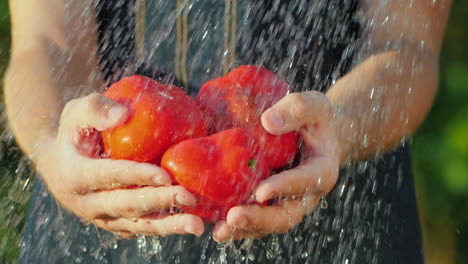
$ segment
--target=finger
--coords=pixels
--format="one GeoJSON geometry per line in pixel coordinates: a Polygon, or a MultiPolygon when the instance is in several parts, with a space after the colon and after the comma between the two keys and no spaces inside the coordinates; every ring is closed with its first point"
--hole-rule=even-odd
{"type": "Polygon", "coordinates": [[[106,220],[102,219],[98,219],[94,221],[95,225],[99,227],[115,233],[118,232],[124,232],[136,235],[159,236],[165,236],[173,234],[192,234],[200,237],[204,230],[204,225],[202,220],[198,216],[187,214],[177,214],[175,215],[165,215],[158,218],[141,218],[136,221],[132,221],[124,218],[106,220]]]}
{"type": "Polygon", "coordinates": [[[83,163],[83,172],[81,177],[76,179],[76,186],[83,192],[87,192],[95,190],[117,188],[135,185],[143,186],[146,185],[152,186],[171,185],[172,180],[168,173],[162,168],[150,164],[124,160],[100,159],[86,159],[83,163]]]}
{"type": "Polygon", "coordinates": [[[309,160],[295,168],[273,175],[260,182],[255,191],[255,197],[257,201],[261,203],[268,200],[279,197],[296,196],[301,197],[308,193],[312,193],[322,195],[329,191],[332,188],[336,181],[339,173],[339,167],[337,164],[333,164],[333,160],[326,157],[318,157],[309,160]]]}
{"type": "Polygon", "coordinates": [[[258,239],[263,237],[267,235],[268,234],[263,234],[261,233],[242,230],[228,225],[226,221],[221,221],[217,223],[213,229],[213,239],[217,242],[221,242],[230,240],[253,239],[258,239]]]}
{"type": "Polygon", "coordinates": [[[196,198],[182,186],[173,186],[169,187],[146,187],[134,189],[120,189],[109,191],[103,191],[88,194],[82,197],[82,206],[85,218],[89,219],[104,218],[122,218],[133,219],[150,213],[167,211],[169,208],[187,206],[192,206],[196,204],[196,198]]]}
{"type": "Polygon", "coordinates": [[[292,93],[286,96],[277,103],[263,113],[261,120],[264,127],[268,132],[277,135],[299,130],[301,128],[307,125],[308,127],[313,129],[322,124],[326,125],[326,121],[330,120],[332,111],[328,98],[322,93],[314,91],[309,91],[311,92],[292,93]]]}
{"type": "Polygon", "coordinates": [[[67,103],[62,112],[61,121],[60,132],[74,132],[78,129],[89,128],[94,128],[101,131],[113,128],[124,122],[128,118],[129,112],[127,108],[113,101],[101,94],[97,93],[93,93],[85,97],[73,100],[67,103]]]}
{"type": "Polygon", "coordinates": [[[315,209],[320,198],[316,196],[308,196],[306,199],[296,200],[291,199],[274,205],[261,207],[257,205],[239,206],[232,208],[228,213],[227,219],[226,221],[228,225],[247,231],[270,234],[275,233],[280,234],[288,232],[292,228],[303,220],[303,217],[315,209]]]}

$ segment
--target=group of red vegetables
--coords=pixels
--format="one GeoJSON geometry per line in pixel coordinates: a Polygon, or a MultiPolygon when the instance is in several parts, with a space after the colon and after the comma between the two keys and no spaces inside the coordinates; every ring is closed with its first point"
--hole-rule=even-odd
{"type": "Polygon", "coordinates": [[[259,181],[269,176],[273,170],[278,169],[292,162],[296,154],[298,142],[297,134],[293,132],[277,136],[269,134],[263,127],[260,119],[263,112],[277,102],[290,91],[287,84],[265,68],[254,66],[242,66],[233,70],[224,77],[211,80],[202,86],[195,100],[177,86],[160,83],[150,78],[136,75],[125,78],[113,84],[105,93],[107,97],[128,107],[131,114],[126,123],[120,127],[102,133],[105,152],[109,158],[130,160],[154,163],[164,168],[170,173],[175,184],[180,184],[197,196],[198,202],[195,207],[182,207],[183,211],[197,215],[209,223],[225,218],[228,210],[236,205],[252,202],[250,198],[259,181]]]}

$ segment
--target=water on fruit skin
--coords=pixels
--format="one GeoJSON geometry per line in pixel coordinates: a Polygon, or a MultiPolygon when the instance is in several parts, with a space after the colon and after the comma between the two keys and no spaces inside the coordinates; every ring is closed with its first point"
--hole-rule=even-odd
{"type": "MultiPolygon", "coordinates": [[[[223,75],[226,69],[249,63],[275,67],[269,68],[290,84],[295,91],[323,90],[332,85],[341,77],[345,66],[353,67],[368,57],[374,51],[373,40],[346,34],[351,30],[349,22],[354,26],[358,25],[362,34],[385,29],[393,24],[403,23],[410,27],[423,26],[427,32],[434,26],[422,16],[420,25],[409,25],[404,11],[413,8],[413,1],[399,0],[394,1],[380,0],[378,6],[367,12],[351,1],[272,1],[269,12],[259,13],[260,2],[235,0],[219,1],[184,0],[180,1],[145,1],[145,13],[139,13],[136,28],[139,35],[128,35],[128,31],[121,30],[112,35],[105,35],[100,48],[114,64],[104,65],[114,70],[101,73],[99,67],[74,78],[66,75],[69,68],[83,54],[76,54],[80,48],[93,45],[86,34],[98,28],[89,17],[95,17],[96,1],[67,0],[65,24],[67,31],[62,47],[51,46],[51,50],[59,59],[55,61],[50,76],[57,84],[70,77],[77,88],[65,90],[64,101],[86,94],[93,83],[103,75],[113,79],[132,74],[144,65],[142,72],[151,72],[155,69],[168,69],[172,74],[162,76],[158,80],[183,86],[192,96],[203,82],[223,75]],[[125,44],[143,36],[143,41],[136,44],[134,63],[126,64],[123,71],[117,71],[119,62],[130,56],[131,51],[115,48],[116,43],[125,44]],[[262,38],[254,40],[250,32],[272,17],[279,21],[275,25],[262,33],[262,38]],[[336,48],[342,50],[342,54],[334,61],[332,69],[327,69],[331,52],[336,48]],[[179,60],[163,63],[165,52],[173,52],[179,60]],[[398,11],[390,11],[388,5],[398,5],[398,11]],[[349,17],[345,10],[354,10],[354,15],[349,17]],[[187,50],[175,49],[174,42],[187,50]],[[283,28],[296,24],[292,31],[283,28]],[[190,35],[192,39],[185,39],[184,34],[190,35]],[[221,38],[212,37],[221,32],[221,38]],[[234,22],[237,27],[233,33],[234,22]]],[[[341,171],[339,180],[331,193],[321,198],[316,210],[287,234],[273,235],[257,240],[248,239],[218,244],[210,237],[210,227],[205,235],[200,238],[188,236],[148,237],[142,236],[130,241],[121,240],[106,232],[82,223],[58,208],[44,188],[34,194],[52,204],[47,206],[32,202],[30,211],[41,216],[34,221],[37,228],[24,228],[27,203],[33,190],[33,182],[38,180],[27,158],[21,155],[6,124],[4,105],[2,109],[0,163],[0,209],[0,230],[6,234],[1,237],[0,255],[19,254],[17,248],[26,252],[40,249],[49,250],[50,258],[67,259],[71,263],[87,263],[91,260],[103,263],[134,260],[143,263],[167,262],[174,263],[256,263],[260,261],[279,263],[294,259],[316,263],[374,263],[380,260],[379,255],[390,233],[399,231],[391,222],[396,198],[384,190],[390,189],[396,192],[408,187],[405,173],[408,169],[398,156],[388,155],[348,166],[341,171]],[[40,237],[34,243],[20,241],[20,233],[24,230],[40,237]],[[48,249],[50,241],[44,237],[49,233],[54,234],[57,241],[53,250],[48,249]]],[[[381,104],[383,91],[399,91],[406,88],[398,82],[392,85],[373,88],[368,96],[375,103],[363,122],[350,124],[357,132],[349,138],[365,147],[375,143],[364,130],[369,121],[376,120],[387,121],[391,107],[381,104]]],[[[423,71],[421,64],[415,57],[411,68],[397,63],[387,64],[388,70],[400,76],[416,76],[423,71]]],[[[379,48],[405,52],[403,40],[408,36],[402,35],[400,40],[380,44],[379,48]]],[[[412,46],[423,51],[434,44],[426,39],[412,46]]],[[[130,22],[119,16],[109,22],[110,26],[130,22]]],[[[432,0],[433,8],[446,8],[443,0],[432,0]]],[[[400,121],[408,123],[407,113],[401,111],[400,121]]],[[[90,55],[88,61],[82,61],[81,65],[94,64],[94,57],[90,55]]],[[[137,0],[136,10],[143,10],[143,1],[137,0]]],[[[118,11],[124,1],[117,1],[118,11]]]]}

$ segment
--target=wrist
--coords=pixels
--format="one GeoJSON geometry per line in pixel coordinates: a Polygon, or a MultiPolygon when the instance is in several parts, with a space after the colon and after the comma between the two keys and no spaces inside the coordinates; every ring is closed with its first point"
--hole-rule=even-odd
{"type": "Polygon", "coordinates": [[[344,167],[346,165],[351,162],[352,143],[353,139],[350,135],[350,131],[349,131],[352,126],[352,121],[350,121],[350,117],[340,110],[339,109],[335,109],[333,117],[331,121],[331,126],[335,133],[337,143],[339,150],[338,148],[339,161],[340,167],[344,167]]]}

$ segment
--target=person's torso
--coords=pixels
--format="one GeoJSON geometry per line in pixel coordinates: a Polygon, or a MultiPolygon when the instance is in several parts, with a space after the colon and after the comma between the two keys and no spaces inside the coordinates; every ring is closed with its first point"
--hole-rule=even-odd
{"type": "MultiPolygon", "coordinates": [[[[353,16],[357,8],[356,2],[343,0],[321,1],[298,0],[292,1],[254,0],[179,0],[169,1],[143,0],[127,8],[134,14],[133,19],[123,18],[111,10],[107,10],[107,14],[113,14],[105,24],[111,25],[114,29],[101,34],[101,39],[114,41],[113,45],[105,45],[104,58],[112,63],[121,59],[120,54],[127,54],[126,71],[121,74],[133,74],[138,68],[148,73],[163,72],[192,93],[195,93],[204,82],[224,75],[230,70],[240,65],[253,64],[265,67],[287,81],[294,90],[324,90],[347,70],[356,46],[359,27],[353,16]],[[127,39],[124,34],[134,31],[134,38],[127,39]],[[115,30],[116,26],[120,26],[123,30],[115,30]],[[116,51],[117,46],[125,50],[116,51]]],[[[107,67],[115,71],[115,67],[107,67]]]]}

